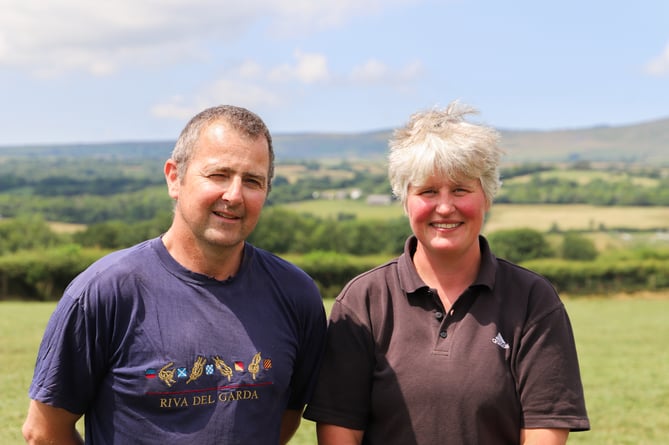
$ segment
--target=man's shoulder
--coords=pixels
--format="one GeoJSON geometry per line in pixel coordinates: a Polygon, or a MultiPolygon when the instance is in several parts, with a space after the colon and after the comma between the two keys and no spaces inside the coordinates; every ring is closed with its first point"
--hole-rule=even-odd
{"type": "Polygon", "coordinates": [[[102,257],[89,266],[87,270],[91,270],[97,273],[108,271],[115,268],[125,270],[134,270],[138,265],[142,265],[146,266],[147,257],[155,255],[155,253],[151,246],[155,239],[150,239],[127,248],[111,252],[102,257]]]}
{"type": "Polygon", "coordinates": [[[301,304],[312,301],[322,306],[322,301],[320,291],[314,279],[304,270],[297,265],[268,251],[249,245],[252,252],[253,264],[246,270],[254,280],[268,284],[277,289],[281,289],[280,294],[301,304]]]}
{"type": "Polygon", "coordinates": [[[247,244],[248,248],[253,252],[252,256],[256,259],[256,263],[266,268],[275,270],[282,273],[289,274],[293,274],[297,276],[303,276],[306,278],[310,278],[306,272],[300,267],[294,263],[275,254],[266,250],[247,244]]]}
{"type": "Polygon", "coordinates": [[[94,283],[99,286],[127,279],[129,277],[134,275],[139,271],[145,270],[155,264],[155,252],[151,247],[154,240],[152,239],[140,243],[130,247],[109,253],[95,261],[82,272],[72,281],[68,287],[68,292],[76,294],[80,293],[82,289],[87,288],[94,283]]]}

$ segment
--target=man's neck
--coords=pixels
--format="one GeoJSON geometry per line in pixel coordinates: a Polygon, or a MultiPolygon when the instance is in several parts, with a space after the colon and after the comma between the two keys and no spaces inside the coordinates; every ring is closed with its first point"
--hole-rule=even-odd
{"type": "Polygon", "coordinates": [[[193,272],[208,276],[221,281],[226,280],[237,273],[241,264],[244,248],[244,242],[238,244],[234,246],[226,247],[203,243],[191,236],[179,236],[172,228],[164,234],[162,240],[167,250],[174,259],[185,268],[193,272]]]}

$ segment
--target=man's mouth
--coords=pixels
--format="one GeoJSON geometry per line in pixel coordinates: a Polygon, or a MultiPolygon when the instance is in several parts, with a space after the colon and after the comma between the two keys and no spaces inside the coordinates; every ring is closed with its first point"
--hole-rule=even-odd
{"type": "Polygon", "coordinates": [[[226,212],[217,211],[213,211],[214,214],[219,217],[227,219],[239,219],[240,217],[234,214],[226,212]]]}

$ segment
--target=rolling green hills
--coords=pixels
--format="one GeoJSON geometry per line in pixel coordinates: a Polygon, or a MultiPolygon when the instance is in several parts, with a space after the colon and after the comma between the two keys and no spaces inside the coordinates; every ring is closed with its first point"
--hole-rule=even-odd
{"type": "MultiPolygon", "coordinates": [[[[589,128],[543,131],[501,130],[503,146],[507,153],[505,162],[548,162],[583,161],[620,162],[661,165],[669,165],[669,118],[654,121],[615,127],[603,126],[589,128]]],[[[387,150],[387,141],[392,133],[391,129],[359,133],[310,133],[274,134],[274,143],[277,160],[281,162],[300,160],[331,159],[383,159],[387,150]]],[[[121,159],[125,158],[166,159],[171,152],[173,141],[120,142],[91,144],[16,146],[0,146],[0,159],[15,157],[42,156],[61,157],[65,156],[121,159]]]]}

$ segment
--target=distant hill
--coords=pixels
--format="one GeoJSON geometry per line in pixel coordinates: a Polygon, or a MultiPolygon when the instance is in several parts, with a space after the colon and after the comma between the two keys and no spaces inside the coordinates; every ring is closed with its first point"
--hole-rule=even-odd
{"type": "MultiPolygon", "coordinates": [[[[502,136],[502,145],[506,152],[505,161],[512,162],[559,162],[580,160],[618,162],[653,163],[669,164],[669,118],[661,120],[625,126],[609,127],[602,126],[590,128],[547,131],[524,131],[499,129],[502,136]]],[[[385,157],[387,152],[387,142],[392,134],[392,130],[365,133],[351,134],[311,134],[277,135],[275,139],[277,159],[294,159],[360,157],[364,158],[385,157]]]]}
{"type": "Polygon", "coordinates": [[[614,127],[603,126],[590,128],[549,131],[501,131],[503,138],[503,144],[509,160],[526,161],[558,161],[577,160],[600,161],[618,161],[654,164],[669,164],[669,118],[650,122],[614,127]]]}
{"type": "MultiPolygon", "coordinates": [[[[507,153],[505,162],[557,162],[581,160],[592,161],[626,162],[669,165],[669,118],[649,122],[615,127],[602,126],[589,128],[542,131],[501,130],[503,146],[507,153]]],[[[274,143],[277,160],[281,162],[300,160],[333,159],[382,159],[386,156],[388,140],[392,134],[392,129],[359,133],[312,133],[274,134],[274,143]]],[[[48,145],[0,147],[0,159],[10,157],[49,156],[57,157],[68,156],[116,159],[140,157],[166,159],[171,151],[174,141],[145,141],[90,144],[48,145]]]]}

